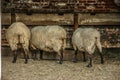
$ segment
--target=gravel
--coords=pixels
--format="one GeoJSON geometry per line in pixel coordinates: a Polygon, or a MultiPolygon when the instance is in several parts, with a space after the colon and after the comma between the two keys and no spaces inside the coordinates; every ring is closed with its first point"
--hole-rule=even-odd
{"type": "Polygon", "coordinates": [[[90,68],[85,67],[87,63],[87,62],[78,61],[77,63],[73,63],[72,61],[64,61],[62,65],[57,63],[57,61],[53,60],[37,60],[35,61],[31,59],[30,58],[28,64],[24,64],[24,59],[21,59],[19,58],[16,63],[12,63],[12,57],[2,57],[2,80],[120,80],[120,61],[119,59],[105,58],[105,64],[100,64],[100,60],[99,60],[95,57],[94,59],[93,66],[94,67],[90,68]]]}

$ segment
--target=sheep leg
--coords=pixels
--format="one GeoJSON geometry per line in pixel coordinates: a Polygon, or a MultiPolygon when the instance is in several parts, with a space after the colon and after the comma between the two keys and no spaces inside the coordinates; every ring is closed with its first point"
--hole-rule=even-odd
{"type": "Polygon", "coordinates": [[[37,51],[35,50],[33,50],[33,60],[36,60],[37,58],[37,51]]]}
{"type": "Polygon", "coordinates": [[[23,63],[27,64],[28,62],[28,52],[30,52],[26,49],[24,49],[24,54],[25,62],[23,63]]]}
{"type": "Polygon", "coordinates": [[[16,63],[17,57],[17,50],[14,50],[13,53],[14,54],[12,63],[16,63]]]}
{"type": "Polygon", "coordinates": [[[89,54],[89,62],[87,66],[88,67],[92,67],[92,54],[89,54]]]}
{"type": "Polygon", "coordinates": [[[77,62],[77,58],[78,50],[75,50],[75,53],[73,61],[75,64],[77,62]]]}
{"type": "Polygon", "coordinates": [[[101,64],[104,64],[103,56],[102,53],[99,53],[101,60],[101,64]]]}
{"type": "Polygon", "coordinates": [[[32,55],[32,59],[35,60],[36,60],[36,50],[31,50],[32,55]]]}
{"type": "Polygon", "coordinates": [[[42,61],[43,57],[43,52],[44,51],[40,50],[40,58],[42,61]]]}
{"type": "Polygon", "coordinates": [[[59,65],[60,64],[64,63],[63,62],[63,50],[60,50],[59,54],[60,53],[59,65]]]}
{"type": "Polygon", "coordinates": [[[85,52],[83,52],[83,61],[86,62],[85,52]]]}

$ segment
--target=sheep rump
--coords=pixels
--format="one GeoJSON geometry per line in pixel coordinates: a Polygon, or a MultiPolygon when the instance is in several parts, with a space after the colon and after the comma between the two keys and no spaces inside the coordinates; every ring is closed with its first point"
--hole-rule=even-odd
{"type": "MultiPolygon", "coordinates": [[[[22,44],[22,48],[23,48],[27,57],[29,51],[29,49],[28,51],[30,36],[30,30],[29,29],[24,23],[20,22],[16,22],[11,25],[10,26],[7,30],[6,33],[6,38],[9,44],[12,51],[16,51],[18,50],[18,44],[22,44]]],[[[17,53],[16,52],[13,54],[17,55],[17,53]]],[[[13,62],[16,62],[16,60],[13,60],[13,62]]],[[[26,61],[25,63],[27,63],[26,61]]]]}
{"type": "MultiPolygon", "coordinates": [[[[100,35],[99,31],[95,30],[97,29],[91,28],[79,28],[73,33],[72,40],[73,47],[76,52],[75,53],[75,57],[77,54],[77,50],[82,51],[83,51],[89,54],[91,58],[89,59],[91,60],[92,56],[92,55],[95,51],[96,47],[97,47],[100,53],[101,57],[101,63],[103,63],[103,59],[101,54],[102,52],[102,47],[100,41],[100,35]]],[[[89,63],[88,66],[89,67],[90,66],[91,68],[92,64],[90,61],[90,65],[89,63]]],[[[76,59],[75,60],[76,62],[76,59]]]]}
{"type": "Polygon", "coordinates": [[[80,51],[87,51],[90,53],[88,54],[93,54],[95,50],[96,45],[101,53],[102,52],[102,48],[100,42],[100,34],[96,29],[92,28],[78,28],[74,33],[72,39],[73,47],[76,51],[77,47],[80,51]]]}

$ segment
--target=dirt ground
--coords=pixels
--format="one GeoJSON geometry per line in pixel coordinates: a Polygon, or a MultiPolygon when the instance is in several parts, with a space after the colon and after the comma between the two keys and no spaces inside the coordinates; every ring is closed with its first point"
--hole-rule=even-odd
{"type": "Polygon", "coordinates": [[[88,62],[79,61],[76,63],[71,62],[73,61],[64,61],[62,65],[57,63],[57,61],[55,60],[40,60],[35,61],[31,59],[29,59],[29,63],[28,64],[24,64],[24,59],[20,59],[20,57],[14,65],[12,62],[12,57],[2,57],[2,80],[120,80],[120,49],[119,51],[113,50],[116,52],[110,51],[104,54],[105,62],[105,64],[100,64],[100,58],[97,58],[99,57],[95,55],[94,59],[93,66],[94,67],[90,68],[85,67],[87,63],[88,62]]]}

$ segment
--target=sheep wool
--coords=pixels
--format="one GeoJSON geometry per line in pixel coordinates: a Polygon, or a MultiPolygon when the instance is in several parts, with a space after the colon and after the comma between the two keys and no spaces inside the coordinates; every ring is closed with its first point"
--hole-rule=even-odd
{"type": "Polygon", "coordinates": [[[60,51],[61,49],[64,50],[66,46],[66,31],[61,27],[56,25],[54,26],[46,26],[42,27],[44,26],[40,26],[34,27],[31,31],[31,36],[32,34],[31,40],[32,41],[30,41],[32,46],[34,46],[34,50],[36,48],[37,50],[37,48],[44,51],[51,52],[56,52],[60,55],[61,55],[60,51]]]}
{"type": "MultiPolygon", "coordinates": [[[[95,51],[96,47],[96,45],[99,51],[101,56],[102,51],[102,47],[100,41],[100,35],[99,31],[95,30],[97,29],[91,28],[87,28],[83,27],[85,28],[79,28],[73,33],[72,40],[73,47],[75,51],[79,50],[80,51],[86,52],[91,56],[95,51]]],[[[90,65],[87,66],[91,66],[91,62],[90,65]]],[[[77,52],[76,53],[77,55],[77,52]]],[[[102,59],[102,56],[101,57],[102,59]]]]}
{"type": "MultiPolygon", "coordinates": [[[[30,30],[29,29],[24,23],[20,22],[16,22],[12,24],[11,25],[7,30],[6,33],[6,38],[9,44],[12,51],[16,51],[18,48],[17,44],[20,43],[21,43],[24,50],[27,50],[28,53],[29,42],[30,38],[30,30]],[[18,36],[20,36],[19,38],[18,40],[18,36]]],[[[26,54],[28,54],[27,52],[26,54]]]]}
{"type": "Polygon", "coordinates": [[[97,46],[100,52],[102,52],[102,50],[100,42],[100,34],[96,29],[92,28],[78,28],[73,34],[72,39],[73,47],[76,51],[77,47],[78,49],[83,51],[87,51],[90,53],[88,54],[93,54],[95,50],[95,46],[97,46]]]}

